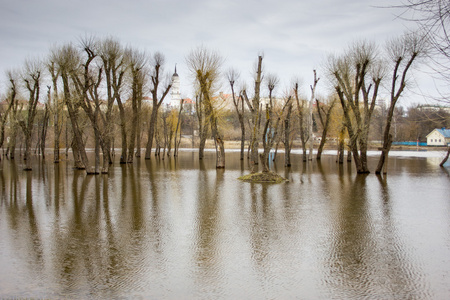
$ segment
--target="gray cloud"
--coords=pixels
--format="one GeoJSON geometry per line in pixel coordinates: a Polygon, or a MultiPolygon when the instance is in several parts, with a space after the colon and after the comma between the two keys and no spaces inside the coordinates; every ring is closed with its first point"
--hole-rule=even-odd
{"type": "Polygon", "coordinates": [[[309,1],[286,0],[277,2],[265,0],[237,1],[196,0],[188,1],[175,0],[129,1],[107,0],[73,1],[49,0],[24,0],[20,1],[1,1],[0,6],[0,41],[0,71],[21,66],[26,56],[45,56],[52,45],[71,41],[76,42],[79,37],[89,33],[99,36],[115,36],[124,43],[150,52],[161,51],[166,55],[167,69],[171,70],[176,62],[185,92],[190,87],[184,59],[191,49],[201,44],[218,50],[227,59],[226,66],[236,66],[246,79],[259,52],[264,52],[266,69],[279,75],[283,84],[287,85],[292,77],[303,77],[307,85],[313,69],[319,67],[327,53],[342,51],[352,40],[363,37],[381,42],[391,36],[403,32],[405,25],[395,18],[392,10],[373,7],[377,5],[389,5],[389,0],[353,0],[339,1],[335,0],[309,1]]]}

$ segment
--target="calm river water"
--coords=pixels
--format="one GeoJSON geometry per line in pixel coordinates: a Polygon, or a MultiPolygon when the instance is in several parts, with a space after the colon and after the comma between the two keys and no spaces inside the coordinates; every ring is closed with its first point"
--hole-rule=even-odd
{"type": "MultiPolygon", "coordinates": [[[[207,152],[205,160],[199,164],[196,152],[182,151],[178,159],[140,161],[130,165],[113,165],[111,175],[86,176],[84,172],[73,170],[71,162],[35,164],[32,172],[22,171],[22,162],[0,161],[0,298],[103,299],[450,299],[450,186],[449,171],[438,167],[439,157],[425,154],[420,157],[391,156],[387,179],[374,175],[358,176],[351,165],[336,165],[334,156],[324,156],[322,162],[301,163],[299,155],[293,154],[293,168],[284,169],[282,153],[273,169],[289,179],[289,183],[273,185],[252,184],[241,182],[235,178],[248,173],[248,164],[239,162],[239,153],[227,153],[226,170],[215,170],[214,152],[207,152]]],[[[375,168],[377,158],[371,157],[371,170],[375,168]]]]}

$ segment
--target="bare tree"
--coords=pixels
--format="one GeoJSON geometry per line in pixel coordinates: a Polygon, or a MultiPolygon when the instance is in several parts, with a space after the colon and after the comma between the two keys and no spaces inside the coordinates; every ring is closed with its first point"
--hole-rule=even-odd
{"type": "MultiPolygon", "coordinates": [[[[427,40],[431,47],[430,51],[428,51],[428,55],[435,62],[434,67],[438,74],[447,82],[450,80],[450,21],[450,3],[446,0],[402,0],[403,4],[393,7],[397,8],[401,8],[405,10],[401,17],[417,24],[421,30],[425,33],[427,40]],[[406,12],[409,12],[413,14],[407,14],[406,12]]],[[[443,99],[448,102],[448,95],[444,95],[443,99]]]]}
{"type": "Polygon", "coordinates": [[[178,113],[177,123],[175,131],[174,144],[174,157],[178,156],[178,152],[180,143],[181,143],[181,139],[182,135],[181,136],[182,131],[181,129],[182,115],[183,109],[184,99],[181,99],[180,101],[180,105],[178,113]],[[177,134],[179,133],[179,138],[177,138],[177,134]]]}
{"type": "Polygon", "coordinates": [[[139,132],[140,130],[140,122],[139,118],[143,95],[143,89],[146,75],[143,68],[144,68],[146,63],[145,54],[136,50],[129,49],[126,54],[128,61],[130,71],[131,79],[131,103],[132,111],[130,127],[130,134],[128,154],[127,163],[132,163],[133,161],[135,151],[134,150],[136,145],[138,145],[138,149],[136,153],[140,153],[140,144],[138,140],[140,136],[139,132]]]}
{"type": "Polygon", "coordinates": [[[368,137],[371,117],[373,112],[378,94],[378,90],[383,76],[383,70],[376,58],[378,54],[377,50],[374,44],[363,41],[354,44],[345,54],[340,57],[330,57],[327,68],[332,78],[343,110],[345,125],[350,138],[349,145],[352,152],[358,173],[369,173],[367,161],[368,137]]]}
{"type": "MultiPolygon", "coordinates": [[[[434,62],[434,68],[436,72],[443,80],[446,87],[449,87],[450,77],[450,21],[450,2],[447,0],[404,0],[402,5],[400,7],[408,11],[413,13],[411,17],[403,16],[405,18],[418,24],[422,30],[426,33],[427,39],[432,49],[429,53],[429,57],[431,57],[434,62]]],[[[441,92],[441,101],[449,102],[449,97],[448,92],[444,93],[441,92]]],[[[450,152],[450,147],[449,147],[446,155],[439,165],[443,166],[448,159],[450,152]]]]}
{"type": "Polygon", "coordinates": [[[264,128],[262,133],[263,153],[260,154],[260,158],[262,165],[262,172],[268,172],[270,171],[268,162],[269,158],[269,154],[276,140],[278,135],[279,123],[281,118],[276,113],[274,108],[273,93],[274,89],[279,82],[279,78],[272,74],[268,74],[267,79],[267,85],[269,92],[269,101],[266,105],[266,118],[264,128]]]}
{"type": "Polygon", "coordinates": [[[310,86],[311,90],[311,98],[309,104],[308,125],[309,146],[309,155],[308,159],[312,161],[313,147],[314,142],[313,135],[313,104],[315,100],[315,95],[316,87],[320,78],[317,77],[316,70],[313,70],[314,76],[314,81],[313,85],[310,86]]]}
{"type": "Polygon", "coordinates": [[[306,109],[307,101],[300,99],[299,92],[299,85],[298,81],[294,83],[293,92],[294,96],[297,106],[297,114],[299,125],[299,133],[302,146],[302,158],[303,162],[307,162],[307,151],[306,149],[309,138],[309,133],[308,129],[306,109]]]}
{"type": "MultiPolygon", "coordinates": [[[[416,61],[418,56],[424,51],[424,43],[422,38],[416,34],[410,33],[396,39],[390,40],[387,45],[387,50],[389,58],[394,65],[391,78],[390,99],[389,107],[386,118],[386,123],[384,128],[382,152],[375,173],[380,174],[387,161],[389,151],[392,141],[391,128],[395,107],[407,83],[407,74],[412,64],[416,61]]],[[[383,173],[387,173],[387,168],[385,168],[383,173]]]]}
{"type": "MultiPolygon", "coordinates": [[[[4,112],[0,112],[0,148],[1,148],[4,142],[5,134],[5,126],[11,110],[13,108],[16,101],[16,87],[14,79],[13,80],[12,75],[9,71],[8,76],[10,79],[11,86],[9,95],[7,96],[6,100],[8,104],[6,109],[4,112]]],[[[0,155],[0,159],[1,161],[1,157],[0,155]]],[[[11,116],[10,119],[12,119],[11,116]]]]}
{"type": "Polygon", "coordinates": [[[52,56],[62,80],[63,86],[64,103],[65,103],[70,120],[73,137],[72,144],[75,167],[78,169],[85,169],[88,173],[92,172],[89,169],[89,162],[86,153],[79,120],[79,116],[80,102],[78,97],[73,89],[74,84],[72,80],[74,73],[80,72],[81,57],[75,47],[71,44],[66,44],[59,48],[53,50],[52,56]]]}
{"type": "Polygon", "coordinates": [[[37,109],[37,104],[39,103],[40,89],[42,70],[42,65],[40,61],[34,60],[36,61],[27,60],[25,63],[25,67],[23,75],[23,79],[24,83],[29,95],[29,98],[27,104],[27,112],[24,118],[19,118],[19,124],[22,129],[25,139],[25,154],[24,158],[26,161],[26,165],[24,170],[32,170],[31,155],[31,148],[32,136],[34,125],[34,120],[36,115],[37,109]]]}
{"type": "MultiPolygon", "coordinates": [[[[114,122],[111,122],[114,108],[114,103],[120,101],[121,92],[124,82],[124,78],[127,68],[125,60],[123,47],[121,46],[120,42],[113,38],[109,37],[99,41],[98,54],[102,61],[102,68],[104,73],[105,79],[107,98],[105,117],[106,121],[104,129],[104,136],[105,150],[108,149],[110,150],[104,153],[104,167],[107,162],[112,163],[112,154],[114,151],[113,143],[114,137],[114,122]]],[[[122,135],[125,129],[125,137],[126,135],[125,124],[122,124],[122,119],[120,118],[119,124],[124,126],[120,126],[121,130],[122,135]]],[[[122,152],[121,163],[125,163],[126,158],[124,158],[122,152]]],[[[122,148],[124,145],[122,142],[122,148]]]]}
{"type": "Polygon", "coordinates": [[[283,141],[285,148],[285,167],[290,167],[291,165],[290,155],[292,147],[293,138],[293,134],[291,128],[291,120],[293,104],[292,103],[292,98],[293,97],[289,96],[286,104],[285,105],[287,108],[287,112],[284,117],[284,141],[283,141]]]}
{"type": "Polygon", "coordinates": [[[45,149],[47,133],[49,120],[50,118],[50,109],[51,95],[50,97],[51,91],[51,86],[47,86],[48,89],[47,94],[47,102],[45,103],[44,114],[42,118],[42,122],[39,145],[40,145],[40,150],[42,158],[45,159],[45,149]]]}
{"type": "Polygon", "coordinates": [[[234,69],[229,69],[227,73],[227,78],[231,88],[233,100],[233,103],[237,114],[241,129],[241,135],[240,160],[244,159],[245,148],[244,150],[245,144],[245,131],[244,112],[245,114],[244,105],[244,100],[242,95],[237,96],[234,90],[234,86],[239,77],[239,73],[234,69]]]}
{"type": "Polygon", "coordinates": [[[49,100],[50,107],[49,105],[50,112],[53,116],[54,134],[54,163],[59,163],[60,159],[60,139],[61,133],[63,128],[64,116],[63,108],[64,104],[59,97],[58,92],[58,81],[59,73],[56,66],[53,56],[51,51],[47,64],[47,68],[51,76],[53,91],[51,95],[49,95],[50,99],[49,100]]]}
{"type": "Polygon", "coordinates": [[[331,119],[331,114],[335,105],[336,101],[336,99],[332,99],[328,105],[321,103],[317,98],[316,101],[316,107],[321,125],[322,127],[322,134],[320,143],[317,152],[316,159],[319,160],[321,159],[321,155],[325,144],[327,139],[327,135],[331,119]]]}
{"type": "MultiPolygon", "coordinates": [[[[158,116],[158,111],[163,101],[167,95],[172,85],[173,84],[169,83],[165,84],[162,88],[160,87],[163,74],[163,67],[165,60],[164,54],[157,52],[152,56],[151,67],[151,88],[150,86],[152,97],[152,110],[149,123],[148,134],[148,139],[146,147],[145,159],[150,159],[153,139],[155,134],[155,130],[157,122],[158,116]]],[[[178,76],[175,69],[174,75],[178,76]]]]}
{"type": "Polygon", "coordinates": [[[18,121],[18,117],[23,109],[23,103],[19,103],[17,98],[18,90],[18,86],[17,84],[19,81],[17,77],[18,76],[17,72],[9,71],[6,73],[11,84],[11,92],[10,101],[11,109],[9,113],[10,125],[10,129],[9,140],[8,142],[6,156],[11,159],[15,159],[15,150],[16,142],[18,135],[18,130],[19,126],[18,121]]]}
{"type": "Polygon", "coordinates": [[[251,152],[251,172],[253,173],[257,172],[258,158],[259,141],[260,133],[261,111],[260,95],[261,85],[263,79],[262,68],[262,64],[263,56],[259,55],[258,57],[255,75],[254,94],[250,102],[246,89],[242,89],[242,95],[251,113],[251,134],[249,147],[251,152]]]}
{"type": "Polygon", "coordinates": [[[223,138],[218,126],[218,112],[213,103],[213,95],[219,79],[220,68],[223,62],[223,60],[219,54],[219,53],[209,50],[203,47],[200,47],[190,52],[186,59],[187,64],[191,72],[194,76],[196,86],[204,102],[205,111],[211,130],[212,136],[215,142],[216,152],[216,168],[225,168],[225,151],[223,138]]]}
{"type": "Polygon", "coordinates": [[[207,138],[210,132],[210,130],[208,124],[209,119],[206,116],[205,107],[202,94],[197,93],[196,98],[195,104],[196,110],[196,114],[198,122],[199,142],[199,160],[203,159],[204,155],[204,150],[206,143],[207,138]]]}

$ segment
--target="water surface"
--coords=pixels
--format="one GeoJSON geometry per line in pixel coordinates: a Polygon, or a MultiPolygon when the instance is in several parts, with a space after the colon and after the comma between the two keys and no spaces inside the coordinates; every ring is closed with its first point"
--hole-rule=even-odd
{"type": "MultiPolygon", "coordinates": [[[[0,298],[139,299],[448,299],[450,295],[450,184],[449,171],[438,167],[439,158],[432,155],[420,157],[391,156],[388,177],[358,175],[350,164],[338,165],[334,156],[326,155],[321,162],[301,163],[299,155],[293,154],[293,167],[285,170],[281,153],[271,168],[291,180],[286,184],[265,185],[240,182],[236,178],[249,172],[247,162],[239,162],[239,153],[227,153],[226,170],[215,170],[214,153],[208,151],[203,162],[198,161],[196,152],[183,151],[177,159],[141,161],[130,165],[114,164],[110,175],[88,176],[82,171],[72,170],[72,162],[53,164],[51,158],[45,163],[36,161],[32,172],[22,172],[22,162],[2,160],[0,167],[0,298]]],[[[378,162],[371,156],[370,164],[372,171],[378,162]]]]}

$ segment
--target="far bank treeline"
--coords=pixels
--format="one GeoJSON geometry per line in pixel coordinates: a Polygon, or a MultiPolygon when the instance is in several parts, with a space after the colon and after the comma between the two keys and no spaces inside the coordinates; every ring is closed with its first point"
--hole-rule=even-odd
{"type": "Polygon", "coordinates": [[[274,96],[280,80],[274,74],[263,72],[263,56],[257,56],[253,82],[246,84],[240,81],[237,69],[222,70],[223,60],[219,53],[202,47],[192,50],[186,57],[186,63],[194,79],[195,100],[188,104],[182,99],[176,108],[168,109],[162,105],[173,85],[168,73],[164,71],[165,57],[157,51],[151,55],[122,44],[114,38],[84,38],[76,45],[70,43],[51,49],[46,60],[27,60],[21,70],[8,72],[9,85],[1,107],[0,147],[5,146],[7,158],[14,159],[16,148],[24,149],[25,170],[31,170],[32,148],[45,158],[45,147],[54,148],[54,162],[59,163],[62,150],[71,148],[75,166],[91,174],[107,173],[114,160],[116,148],[120,150],[120,163],[133,163],[134,157],[149,159],[152,153],[161,157],[173,155],[177,156],[183,134],[192,136],[192,145],[199,146],[199,158],[202,159],[206,141],[211,137],[216,147],[216,168],[225,168],[225,138],[240,138],[241,160],[247,151],[254,173],[260,161],[264,173],[268,171],[269,150],[283,146],[285,151],[285,165],[290,166],[290,153],[295,139],[300,140],[304,161],[312,159],[313,135],[321,136],[316,159],[320,159],[329,132],[338,139],[338,147],[342,157],[346,147],[351,153],[358,173],[368,173],[367,160],[370,132],[376,132],[376,139],[381,140],[382,151],[376,173],[382,172],[392,143],[392,123],[398,112],[396,105],[406,86],[408,72],[425,52],[425,45],[420,37],[413,33],[388,41],[385,48],[366,41],[353,43],[342,55],[331,55],[325,64],[325,76],[328,83],[332,83],[334,92],[325,98],[316,96],[316,87],[321,81],[315,70],[310,92],[302,93],[299,89],[299,82],[295,82],[281,95],[274,96]],[[389,90],[386,108],[375,109],[381,86],[389,90]],[[224,78],[227,83],[230,97],[224,97],[218,86],[224,78]],[[94,163],[89,160],[86,147],[95,149],[94,163]],[[194,144],[194,131],[198,137],[194,144]]]}

